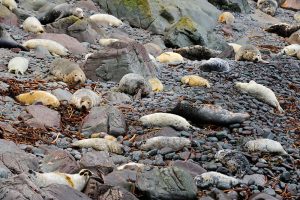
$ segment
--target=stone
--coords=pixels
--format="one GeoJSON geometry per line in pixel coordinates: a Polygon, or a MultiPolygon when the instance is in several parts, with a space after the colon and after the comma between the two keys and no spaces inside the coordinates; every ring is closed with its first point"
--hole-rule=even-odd
{"type": "Polygon", "coordinates": [[[22,172],[26,172],[30,169],[33,170],[37,170],[38,168],[38,159],[32,154],[28,154],[23,151],[14,143],[13,142],[0,139],[0,147],[1,145],[0,154],[0,167],[5,171],[4,175],[6,174],[9,176],[13,174],[21,174],[22,172]]]}
{"type": "Polygon", "coordinates": [[[24,122],[30,126],[38,128],[47,128],[45,127],[53,128],[57,129],[60,128],[61,117],[59,113],[58,112],[47,107],[43,105],[29,105],[31,106],[27,106],[26,109],[31,118],[24,122]]]}
{"type": "Polygon", "coordinates": [[[107,98],[108,101],[112,103],[125,103],[132,102],[132,101],[131,97],[124,93],[118,92],[109,92],[107,98]]]}
{"type": "Polygon", "coordinates": [[[92,171],[96,171],[97,174],[101,174],[103,173],[104,175],[109,173],[112,172],[115,166],[112,160],[107,152],[101,151],[91,151],[93,152],[88,152],[83,154],[82,158],[81,158],[79,163],[82,169],[88,169],[92,171]]]}
{"type": "Polygon", "coordinates": [[[158,45],[154,43],[147,43],[143,45],[149,54],[150,54],[155,57],[161,54],[162,52],[162,48],[158,45]]]}
{"type": "Polygon", "coordinates": [[[278,200],[278,199],[269,195],[265,193],[258,193],[256,194],[252,194],[254,195],[250,196],[249,200],[278,200]]]}
{"type": "Polygon", "coordinates": [[[0,4],[0,22],[1,24],[5,24],[9,26],[18,26],[18,17],[13,13],[6,7],[4,5],[0,4]]]}
{"type": "Polygon", "coordinates": [[[66,185],[57,184],[53,184],[49,186],[42,189],[50,195],[53,196],[54,199],[61,200],[90,200],[90,198],[86,195],[81,192],[74,189],[66,185]]]}
{"type": "Polygon", "coordinates": [[[121,112],[116,108],[112,106],[103,106],[99,107],[93,107],[88,115],[84,118],[83,123],[81,129],[81,133],[86,136],[89,136],[94,133],[101,132],[105,132],[116,137],[125,134],[126,128],[125,117],[122,112],[121,112]]]}
{"type": "MultiPolygon", "coordinates": [[[[122,18],[128,21],[131,26],[145,29],[151,31],[156,34],[165,34],[165,31],[173,25],[180,21],[183,17],[187,17],[194,21],[201,31],[197,32],[191,32],[194,34],[194,38],[203,38],[206,42],[206,35],[208,30],[213,29],[216,24],[220,11],[215,7],[206,1],[200,1],[188,0],[184,1],[176,0],[159,0],[155,1],[147,0],[140,0],[136,1],[130,0],[126,1],[116,0],[97,0],[98,4],[105,10],[118,18],[122,18]]],[[[181,35],[186,39],[183,39],[187,41],[189,40],[181,31],[181,35]]],[[[178,41],[184,41],[180,37],[178,41]]],[[[188,27],[188,24],[184,24],[185,27],[188,27]]],[[[184,23],[187,21],[183,21],[184,23]]]]}
{"type": "Polygon", "coordinates": [[[190,161],[185,161],[177,160],[172,162],[171,161],[171,166],[177,167],[182,169],[183,170],[184,170],[190,174],[193,178],[196,176],[206,172],[208,171],[206,170],[199,165],[194,162],[190,161]]]}
{"type": "Polygon", "coordinates": [[[124,169],[126,170],[115,171],[105,176],[104,177],[104,183],[107,184],[114,186],[117,186],[124,189],[124,190],[131,191],[136,186],[133,184],[136,180],[137,172],[132,170],[130,170],[124,169]]]}
{"type": "Polygon", "coordinates": [[[298,11],[300,10],[300,2],[297,0],[286,0],[281,6],[282,8],[291,10],[298,11]]]}
{"type": "Polygon", "coordinates": [[[156,167],[152,169],[144,169],[138,172],[137,177],[136,186],[142,193],[148,199],[158,199],[167,200],[171,199],[175,200],[186,199],[195,199],[197,195],[197,188],[193,179],[191,175],[187,172],[179,168],[175,167],[168,167],[159,169],[156,167]]]}
{"type": "Polygon", "coordinates": [[[76,2],[76,7],[82,8],[83,10],[92,11],[99,12],[99,11],[95,4],[92,0],[81,0],[76,2]]]}
{"type": "Polygon", "coordinates": [[[48,49],[43,46],[39,45],[35,50],[35,54],[36,58],[41,59],[48,57],[52,57],[52,56],[48,50],[48,49]]]}
{"type": "Polygon", "coordinates": [[[47,39],[55,41],[67,48],[69,51],[76,55],[79,54],[83,54],[87,53],[87,48],[76,39],[75,38],[65,34],[46,33],[45,33],[38,35],[38,37],[36,38],[43,39],[47,39]]]}
{"type": "Polygon", "coordinates": [[[151,86],[147,80],[142,76],[138,74],[130,73],[123,76],[119,83],[119,90],[122,92],[132,95],[136,95],[140,91],[142,96],[147,96],[152,90],[151,86]]]}
{"type": "Polygon", "coordinates": [[[59,88],[56,89],[51,92],[54,96],[56,96],[59,101],[65,101],[69,102],[71,100],[72,94],[73,93],[71,93],[67,90],[59,88]]]}
{"type": "Polygon", "coordinates": [[[255,185],[264,187],[265,186],[267,182],[264,175],[258,174],[254,174],[250,175],[245,175],[243,178],[243,182],[246,184],[250,183],[248,182],[253,182],[254,185],[255,183],[255,185]]]}
{"type": "Polygon", "coordinates": [[[249,13],[251,10],[251,8],[247,0],[213,0],[208,0],[208,2],[209,2],[221,9],[235,11],[233,12],[238,12],[249,13]]]}
{"type": "Polygon", "coordinates": [[[104,34],[102,30],[94,25],[87,18],[85,19],[80,19],[74,16],[68,16],[70,17],[63,18],[45,26],[46,32],[50,33],[65,34],[77,39],[80,42],[87,42],[93,44],[97,44],[100,36],[104,36],[104,34]]]}
{"type": "Polygon", "coordinates": [[[50,151],[41,161],[40,168],[41,171],[45,173],[49,172],[58,171],[63,173],[67,173],[71,174],[73,173],[77,173],[80,169],[79,165],[74,158],[69,152],[62,150],[58,150],[54,151],[50,151]]]}
{"type": "Polygon", "coordinates": [[[88,79],[95,81],[112,81],[119,82],[124,75],[130,73],[134,73],[142,75],[145,78],[149,78],[156,77],[156,70],[154,64],[152,63],[146,50],[142,45],[136,42],[131,42],[125,43],[120,42],[116,42],[109,46],[104,48],[88,57],[86,62],[83,67],[83,69],[88,79]]]}

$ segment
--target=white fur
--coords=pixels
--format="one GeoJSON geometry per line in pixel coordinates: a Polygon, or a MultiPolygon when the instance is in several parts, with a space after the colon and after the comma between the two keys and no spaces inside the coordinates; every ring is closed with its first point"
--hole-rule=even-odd
{"type": "Polygon", "coordinates": [[[85,60],[86,60],[94,53],[89,53],[85,55],[85,60]]]}
{"type": "Polygon", "coordinates": [[[118,42],[120,40],[118,39],[108,38],[110,39],[101,39],[99,40],[99,44],[102,46],[107,46],[115,42],[118,42]]]}
{"type": "Polygon", "coordinates": [[[29,59],[22,57],[16,57],[12,59],[11,59],[8,64],[8,72],[10,72],[14,71],[15,73],[16,74],[21,73],[23,75],[28,68],[29,63],[29,59]]]}
{"type": "Polygon", "coordinates": [[[7,7],[9,10],[13,10],[17,8],[17,2],[16,4],[15,0],[1,0],[1,4],[7,7]]]}
{"type": "Polygon", "coordinates": [[[75,142],[71,144],[71,145],[75,147],[88,148],[93,148],[96,150],[101,151],[105,151],[120,154],[123,152],[122,147],[122,145],[114,141],[107,140],[102,138],[92,138],[88,139],[83,139],[75,142]]]}
{"type": "Polygon", "coordinates": [[[235,83],[235,86],[239,89],[246,92],[250,95],[258,99],[259,100],[264,102],[278,109],[281,113],[285,111],[281,108],[281,107],[273,91],[270,89],[260,84],[258,84],[254,81],[253,80],[248,83],[244,83],[238,82],[235,83]]]}
{"type": "Polygon", "coordinates": [[[146,165],[139,163],[138,163],[131,162],[124,164],[118,167],[117,166],[117,170],[122,170],[130,168],[135,168],[140,169],[144,167],[146,165]]]}
{"type": "Polygon", "coordinates": [[[170,126],[178,130],[188,130],[191,126],[188,121],[184,118],[180,116],[174,114],[166,113],[153,113],[155,114],[151,114],[141,117],[140,120],[144,126],[157,126],[159,127],[170,126]]]}
{"type": "Polygon", "coordinates": [[[90,15],[90,19],[94,22],[98,24],[104,25],[115,26],[117,27],[123,24],[123,22],[114,16],[113,15],[105,14],[95,14],[91,16],[90,15]]]}
{"type": "Polygon", "coordinates": [[[281,52],[281,53],[291,56],[296,56],[297,54],[300,50],[300,45],[298,44],[294,44],[284,47],[282,51],[281,52]]]}
{"type": "Polygon", "coordinates": [[[33,48],[34,49],[38,47],[36,46],[42,46],[48,49],[49,52],[53,54],[58,55],[64,56],[68,55],[68,49],[67,49],[62,45],[57,42],[53,41],[54,40],[42,39],[32,39],[23,43],[23,47],[24,46],[31,49],[33,48]]]}
{"type": "Polygon", "coordinates": [[[44,31],[44,29],[42,25],[39,20],[35,17],[28,17],[23,23],[23,29],[28,32],[39,33],[43,33],[44,31]]]}
{"type": "Polygon", "coordinates": [[[156,58],[157,61],[161,63],[180,63],[184,61],[183,57],[180,54],[172,52],[166,52],[164,53],[163,53],[157,57],[156,58]]]}
{"type": "Polygon", "coordinates": [[[217,185],[221,183],[224,183],[230,186],[234,186],[242,182],[240,181],[242,180],[236,179],[236,178],[225,175],[218,172],[214,172],[212,171],[210,172],[206,172],[202,174],[195,177],[194,179],[196,183],[197,186],[206,185],[212,186],[213,185],[217,185]]]}
{"type": "Polygon", "coordinates": [[[237,52],[242,46],[238,44],[234,43],[228,43],[229,46],[233,47],[235,53],[237,53],[237,52]]]}
{"type": "Polygon", "coordinates": [[[77,174],[70,174],[55,172],[46,173],[42,173],[34,172],[34,174],[32,177],[33,181],[40,187],[46,187],[52,184],[58,184],[67,185],[79,191],[82,191],[87,183],[89,178],[89,176],[85,176],[77,174]],[[72,184],[73,182],[73,186],[72,184]]]}
{"type": "Polygon", "coordinates": [[[262,138],[263,139],[258,139],[249,141],[245,144],[245,148],[249,151],[258,151],[263,152],[276,153],[287,154],[287,152],[283,149],[282,145],[278,142],[270,139],[266,139],[262,138]]]}
{"type": "Polygon", "coordinates": [[[84,105],[86,109],[87,109],[91,108],[100,104],[100,96],[92,90],[83,88],[76,91],[72,96],[71,101],[70,99],[70,104],[76,105],[75,106],[79,109],[81,109],[83,105],[84,105]]]}
{"type": "Polygon", "coordinates": [[[84,18],[84,13],[82,9],[77,7],[76,7],[74,12],[73,15],[74,15],[81,19],[84,18]]]}
{"type": "Polygon", "coordinates": [[[158,136],[148,139],[147,139],[146,143],[141,146],[141,149],[145,150],[156,149],[161,149],[165,147],[168,147],[176,151],[179,150],[180,150],[185,147],[187,147],[191,145],[191,141],[189,139],[181,137],[172,137],[162,136],[158,136]]]}

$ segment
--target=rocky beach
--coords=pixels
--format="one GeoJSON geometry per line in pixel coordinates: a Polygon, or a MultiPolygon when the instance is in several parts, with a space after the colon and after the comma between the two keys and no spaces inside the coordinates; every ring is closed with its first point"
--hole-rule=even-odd
{"type": "Polygon", "coordinates": [[[120,200],[152,199],[175,200],[187,199],[210,200],[295,200],[300,198],[300,13],[300,2],[296,0],[184,0],[38,0],[34,1],[20,0],[1,0],[0,9],[0,200],[18,199],[97,200],[103,199],[120,200]],[[261,6],[265,1],[268,9],[261,6]]]}

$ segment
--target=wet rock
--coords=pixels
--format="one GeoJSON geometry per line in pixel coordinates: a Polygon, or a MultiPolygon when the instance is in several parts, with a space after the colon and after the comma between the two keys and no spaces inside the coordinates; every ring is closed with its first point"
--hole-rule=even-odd
{"type": "Polygon", "coordinates": [[[84,118],[83,123],[81,130],[82,134],[86,136],[87,137],[94,133],[101,132],[105,132],[116,137],[125,133],[126,129],[125,117],[124,116],[119,110],[112,106],[102,106],[100,107],[93,107],[88,115],[84,118]]]}
{"type": "Polygon", "coordinates": [[[278,200],[278,199],[269,195],[265,193],[258,193],[256,194],[252,194],[254,195],[250,196],[249,200],[278,200]]]}
{"type": "Polygon", "coordinates": [[[195,199],[196,197],[197,189],[195,184],[190,174],[184,170],[174,167],[170,167],[166,168],[157,169],[159,168],[154,168],[150,170],[145,169],[142,171],[138,172],[136,184],[136,187],[145,195],[146,199],[162,199],[166,200],[171,199],[195,199]]]}
{"type": "Polygon", "coordinates": [[[29,125],[30,126],[37,128],[47,128],[45,127],[54,128],[60,128],[61,118],[60,114],[58,112],[51,109],[45,106],[41,105],[29,105],[31,106],[27,106],[26,109],[31,118],[26,120],[25,123],[29,125]]]}
{"type": "Polygon", "coordinates": [[[130,73],[134,73],[139,74],[146,78],[156,77],[156,70],[154,64],[152,63],[146,50],[142,45],[136,42],[123,43],[121,42],[116,42],[112,45],[104,48],[88,57],[86,62],[83,67],[85,73],[88,78],[94,81],[112,81],[119,82],[124,75],[130,73]]]}
{"type": "Polygon", "coordinates": [[[113,171],[113,170],[115,166],[113,162],[110,158],[108,153],[103,151],[97,152],[99,151],[91,151],[93,152],[88,152],[83,154],[82,159],[81,157],[79,165],[80,163],[81,168],[85,169],[89,169],[89,170],[98,172],[98,175],[100,171],[100,173],[107,174],[113,171]]]}
{"type": "Polygon", "coordinates": [[[122,170],[120,171],[114,171],[104,177],[104,183],[107,184],[114,186],[117,186],[124,189],[131,192],[135,185],[134,184],[135,180],[136,182],[137,172],[133,170],[122,170]]]}
{"type": "Polygon", "coordinates": [[[57,151],[52,151],[47,154],[41,161],[40,168],[41,171],[45,173],[56,171],[64,173],[70,173],[70,174],[78,172],[80,170],[79,165],[74,158],[69,152],[62,150],[55,150],[57,151]]]}
{"type": "Polygon", "coordinates": [[[209,124],[224,125],[228,125],[237,123],[241,123],[250,117],[250,115],[246,113],[233,113],[227,110],[223,109],[219,106],[216,106],[207,104],[203,104],[198,106],[194,106],[186,101],[181,101],[183,102],[178,103],[175,108],[171,111],[172,113],[177,114],[186,118],[197,124],[209,124]]]}
{"type": "Polygon", "coordinates": [[[146,81],[144,77],[138,74],[130,73],[125,75],[121,78],[121,79],[119,83],[119,89],[120,91],[131,95],[135,95],[140,92],[142,96],[146,96],[150,93],[152,89],[151,86],[148,81],[146,81]]]}
{"type": "Polygon", "coordinates": [[[82,54],[87,53],[87,48],[76,39],[68,35],[64,34],[46,33],[44,33],[40,35],[36,38],[45,39],[47,39],[55,41],[59,43],[65,47],[71,52],[74,54],[82,54]]]}
{"type": "Polygon", "coordinates": [[[193,178],[196,176],[206,172],[208,172],[198,164],[194,163],[196,162],[186,161],[177,160],[173,162],[172,161],[171,166],[172,166],[180,168],[183,170],[184,170],[190,174],[193,178]]]}

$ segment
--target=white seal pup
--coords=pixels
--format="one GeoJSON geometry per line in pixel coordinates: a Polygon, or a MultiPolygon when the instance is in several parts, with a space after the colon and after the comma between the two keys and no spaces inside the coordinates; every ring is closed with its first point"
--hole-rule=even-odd
{"type": "Polygon", "coordinates": [[[79,140],[71,144],[71,146],[75,147],[86,148],[94,148],[95,150],[102,151],[113,152],[111,153],[122,154],[123,152],[122,145],[114,141],[107,140],[102,138],[92,138],[88,139],[85,139],[79,140]]]}
{"type": "Polygon", "coordinates": [[[75,106],[79,109],[83,109],[81,108],[89,109],[100,104],[100,101],[101,99],[99,95],[93,91],[92,90],[83,88],[76,91],[72,96],[71,101],[70,99],[70,104],[76,105],[75,106]]]}
{"type": "Polygon", "coordinates": [[[235,43],[228,43],[228,45],[232,47],[234,51],[235,54],[236,52],[237,54],[238,50],[243,46],[235,43]]]}
{"type": "Polygon", "coordinates": [[[289,56],[293,56],[293,57],[297,56],[297,54],[300,50],[300,45],[298,44],[293,44],[289,45],[283,48],[281,52],[279,53],[284,54],[289,56]]]}
{"type": "Polygon", "coordinates": [[[230,25],[232,25],[234,22],[235,18],[232,13],[228,12],[224,12],[219,16],[218,21],[218,22],[223,23],[230,25]]]}
{"type": "Polygon", "coordinates": [[[94,22],[101,25],[106,25],[113,26],[117,27],[122,25],[123,23],[123,22],[114,16],[113,15],[105,14],[95,14],[89,17],[93,22],[94,22]]]}
{"type": "Polygon", "coordinates": [[[102,46],[108,46],[114,43],[119,41],[119,39],[107,38],[109,39],[102,38],[104,39],[99,39],[99,44],[102,46]]]}
{"type": "Polygon", "coordinates": [[[178,130],[188,130],[191,126],[188,121],[184,118],[180,116],[174,114],[168,113],[156,113],[152,114],[146,115],[140,118],[141,123],[142,121],[143,126],[156,126],[160,127],[169,126],[174,128],[178,130]]]}
{"type": "Polygon", "coordinates": [[[276,108],[281,113],[285,112],[284,111],[281,107],[273,91],[270,89],[260,84],[258,84],[254,81],[253,80],[248,83],[236,82],[234,86],[240,90],[247,92],[250,95],[261,101],[266,103],[276,108]]]}
{"type": "Polygon", "coordinates": [[[235,55],[235,60],[238,61],[249,61],[253,62],[270,63],[264,60],[263,60],[260,52],[255,46],[251,45],[246,45],[239,48],[239,49],[235,55]]]}
{"type": "Polygon", "coordinates": [[[145,167],[145,165],[141,163],[130,162],[125,164],[124,164],[118,167],[117,166],[117,170],[128,170],[126,169],[132,170],[143,169],[141,168],[145,167]]]}
{"type": "Polygon", "coordinates": [[[27,105],[31,105],[35,103],[41,102],[44,105],[48,106],[59,107],[60,105],[60,103],[56,96],[46,91],[35,90],[33,91],[21,94],[17,96],[16,97],[17,100],[22,103],[27,105]]]}
{"type": "Polygon", "coordinates": [[[146,140],[146,143],[141,146],[141,149],[146,150],[157,149],[161,149],[167,147],[172,149],[176,151],[183,149],[184,147],[188,147],[191,145],[191,141],[187,138],[179,137],[172,137],[162,136],[158,136],[146,140]]]}
{"type": "Polygon", "coordinates": [[[1,0],[1,4],[5,6],[10,10],[11,10],[11,11],[16,9],[17,8],[17,4],[15,0],[1,0]]]}
{"type": "Polygon", "coordinates": [[[241,183],[242,183],[242,181],[233,177],[228,176],[220,173],[218,172],[210,171],[212,172],[206,172],[202,174],[195,177],[194,180],[197,186],[198,187],[202,188],[206,188],[211,186],[215,186],[222,189],[228,189],[233,187],[241,183]]]}
{"type": "Polygon", "coordinates": [[[39,20],[35,17],[29,17],[24,21],[22,26],[24,30],[28,32],[39,33],[44,33],[45,31],[42,25],[39,20]]]}
{"type": "Polygon", "coordinates": [[[159,63],[164,63],[173,64],[182,63],[184,60],[182,56],[178,53],[172,52],[165,52],[163,53],[157,57],[156,56],[156,61],[161,62],[159,63]]]}
{"type": "Polygon", "coordinates": [[[247,142],[243,147],[249,151],[255,152],[256,151],[268,153],[273,153],[288,154],[284,149],[280,143],[276,141],[269,139],[262,138],[260,139],[252,140],[247,142]]]}
{"type": "Polygon", "coordinates": [[[12,59],[11,59],[8,64],[8,72],[10,72],[14,71],[16,73],[14,74],[19,74],[24,75],[25,72],[28,68],[29,63],[29,59],[28,58],[20,57],[16,57],[12,59]]]}
{"type": "Polygon", "coordinates": [[[67,50],[63,45],[62,45],[55,41],[46,39],[32,39],[23,43],[23,46],[30,49],[34,49],[38,47],[38,46],[42,46],[46,48],[51,54],[56,55],[65,56],[69,54],[68,48],[67,50]]]}
{"type": "Polygon", "coordinates": [[[89,179],[92,175],[92,172],[86,169],[82,169],[79,173],[75,174],[69,174],[57,172],[43,173],[35,172],[31,170],[29,171],[30,175],[30,177],[36,185],[40,187],[41,188],[46,187],[52,184],[58,184],[67,185],[71,187],[76,190],[81,191],[84,189],[89,179]]]}

